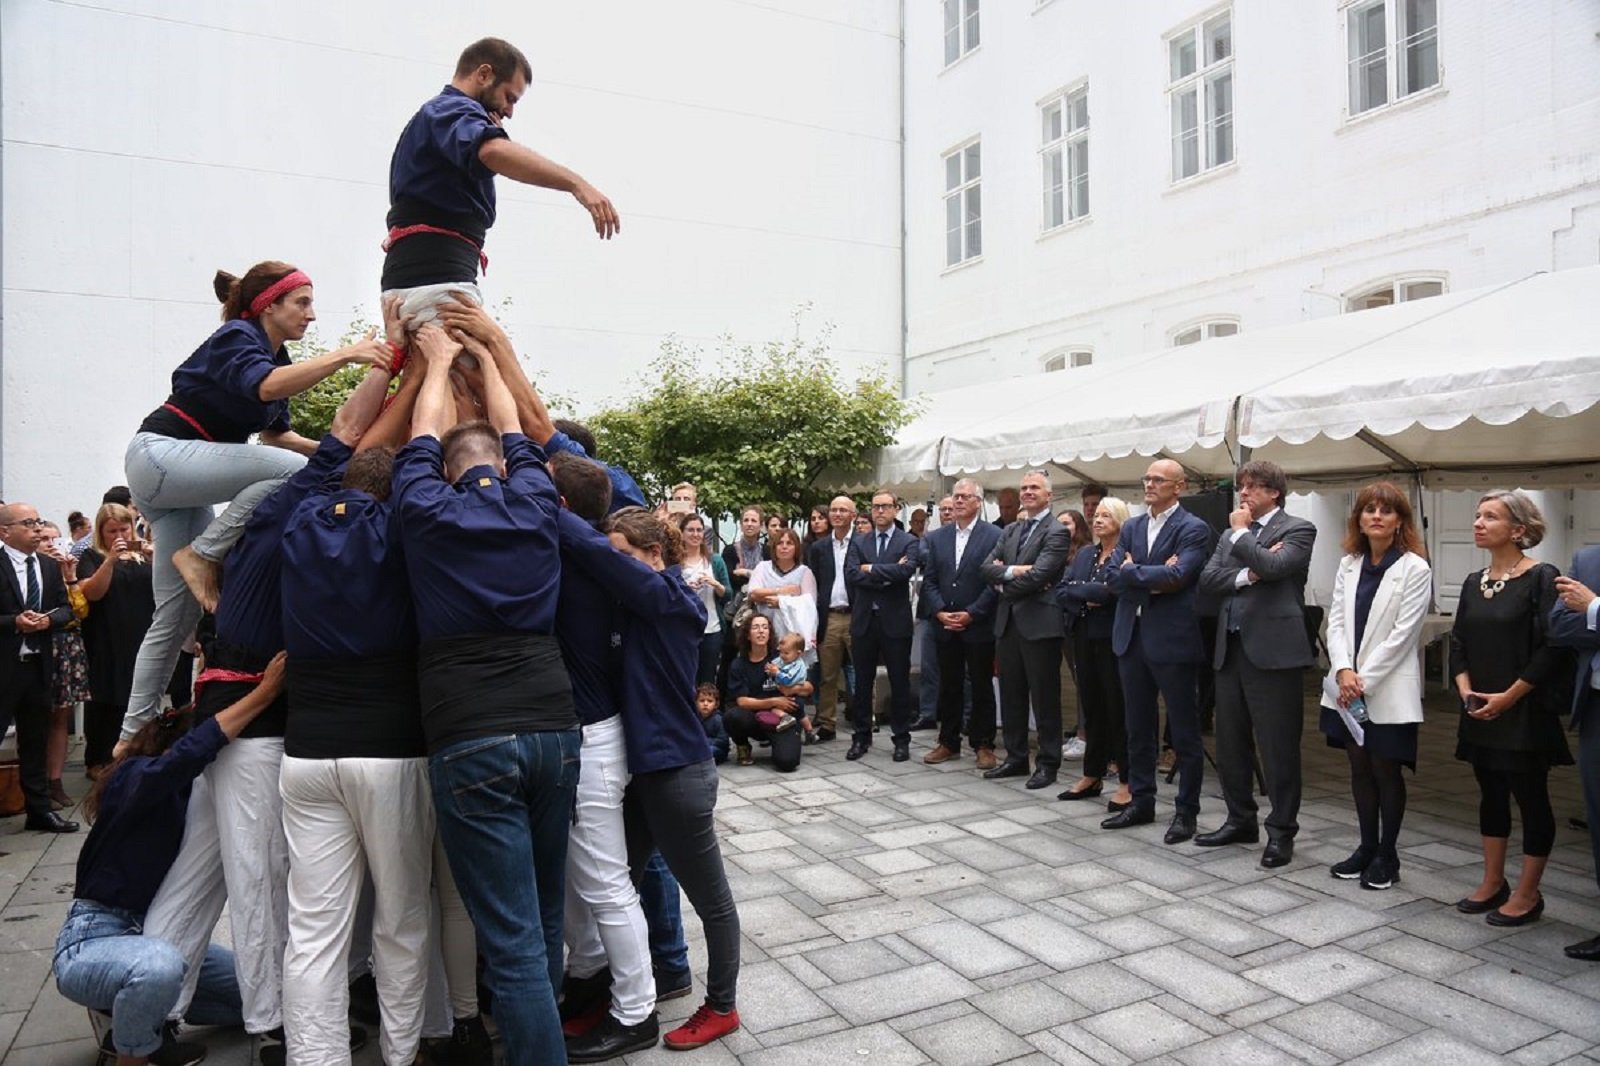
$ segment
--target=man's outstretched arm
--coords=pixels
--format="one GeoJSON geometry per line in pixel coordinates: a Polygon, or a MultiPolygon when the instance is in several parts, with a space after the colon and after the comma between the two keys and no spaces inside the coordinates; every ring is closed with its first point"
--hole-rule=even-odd
{"type": "Polygon", "coordinates": [[[620,220],[610,200],[573,171],[508,138],[497,136],[484,141],[477,152],[481,163],[495,173],[526,184],[568,192],[590,213],[598,236],[606,240],[620,231],[620,220]]]}

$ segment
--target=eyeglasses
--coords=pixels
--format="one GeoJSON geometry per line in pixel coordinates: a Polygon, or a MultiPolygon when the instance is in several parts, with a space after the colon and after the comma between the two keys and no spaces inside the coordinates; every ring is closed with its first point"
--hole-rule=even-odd
{"type": "Polygon", "coordinates": [[[876,510],[895,510],[898,506],[893,503],[871,503],[871,509],[876,510]]]}
{"type": "Polygon", "coordinates": [[[1158,486],[1175,482],[1175,479],[1158,476],[1145,476],[1140,479],[1144,485],[1158,486]]]}
{"type": "Polygon", "coordinates": [[[957,501],[967,501],[980,499],[976,494],[966,493],[953,493],[951,499],[957,501]]]}
{"type": "Polygon", "coordinates": [[[0,524],[6,526],[16,525],[29,529],[36,529],[44,527],[45,523],[42,519],[35,518],[17,520],[9,523],[0,524]]]}

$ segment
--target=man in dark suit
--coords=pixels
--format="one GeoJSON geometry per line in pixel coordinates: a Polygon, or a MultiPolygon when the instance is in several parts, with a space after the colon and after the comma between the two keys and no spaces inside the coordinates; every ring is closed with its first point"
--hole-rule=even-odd
{"type": "Polygon", "coordinates": [[[994,745],[996,726],[992,679],[995,642],[993,619],[998,595],[982,574],[982,566],[1000,542],[1001,530],[978,517],[984,495],[981,487],[973,478],[957,481],[951,497],[951,519],[924,537],[922,602],[926,607],[938,663],[938,744],[924,758],[924,763],[937,764],[960,756],[965,685],[971,681],[972,707],[968,738],[981,771],[996,768],[994,745]]]}
{"type": "Polygon", "coordinates": [[[1056,781],[1061,759],[1062,737],[1060,677],[1063,631],[1061,612],[1054,599],[1054,587],[1064,572],[1070,548],[1070,531],[1050,515],[1051,485],[1043,470],[1026,473],[1019,488],[1020,512],[1005,530],[980,572],[998,593],[994,628],[998,657],[1002,727],[1007,753],[1005,761],[983,775],[991,779],[1028,775],[1028,715],[1030,703],[1037,723],[1039,751],[1036,770],[1025,785],[1030,789],[1044,788],[1056,781]]]}
{"type": "Polygon", "coordinates": [[[1230,530],[1222,535],[1200,578],[1201,591],[1219,604],[1214,647],[1217,764],[1229,816],[1219,829],[1195,837],[1196,844],[1207,847],[1255,842],[1260,838],[1252,777],[1258,746],[1272,812],[1265,819],[1269,839],[1260,862],[1265,869],[1283,866],[1291,859],[1301,796],[1300,748],[1304,713],[1303,672],[1314,660],[1304,627],[1304,589],[1317,528],[1309,521],[1288,515],[1282,506],[1287,489],[1284,470],[1269,461],[1252,461],[1239,468],[1236,477],[1240,506],[1229,515],[1230,530]]]}
{"type": "Polygon", "coordinates": [[[1195,612],[1195,587],[1209,554],[1209,528],[1203,520],[1185,511],[1178,501],[1188,481],[1181,465],[1165,459],[1151,463],[1142,481],[1148,513],[1131,519],[1122,528],[1118,545],[1125,562],[1107,575],[1107,584],[1118,596],[1113,632],[1113,646],[1123,684],[1132,804],[1101,823],[1103,828],[1120,829],[1155,821],[1158,696],[1164,699],[1180,778],[1175,815],[1163,839],[1169,846],[1194,837],[1204,765],[1196,698],[1197,668],[1205,656],[1195,612]]]}
{"type": "Polygon", "coordinates": [[[851,652],[855,667],[855,690],[852,704],[853,740],[845,758],[856,761],[871,747],[873,720],[873,689],[880,660],[886,667],[891,692],[890,709],[894,761],[908,761],[911,717],[910,664],[913,624],[909,592],[910,579],[917,565],[916,539],[894,525],[899,502],[893,492],[879,490],[871,499],[872,530],[854,537],[847,550],[845,578],[851,593],[851,652]]]}
{"type": "Polygon", "coordinates": [[[57,833],[77,831],[79,823],[61,818],[53,809],[48,789],[46,746],[52,700],[53,642],[50,632],[68,625],[74,619],[58,563],[37,553],[45,531],[36,509],[24,502],[0,506],[0,541],[6,561],[0,579],[0,736],[15,721],[21,780],[26,806],[25,829],[57,833]]]}
{"type": "Polygon", "coordinates": [[[816,737],[819,742],[830,741],[835,738],[837,706],[846,659],[852,659],[852,641],[849,621],[852,586],[845,580],[846,564],[856,510],[855,502],[846,496],[838,496],[829,503],[830,535],[813,543],[807,553],[806,562],[816,581],[818,624],[816,639],[820,680],[816,717],[816,737]]]}
{"type": "MultiPolygon", "coordinates": [[[[1600,546],[1587,546],[1577,553],[1567,576],[1555,578],[1559,600],[1550,615],[1550,643],[1578,650],[1571,727],[1579,732],[1578,776],[1581,783],[1593,855],[1600,882],[1600,628],[1600,600],[1594,591],[1600,588],[1600,546]]],[[[1568,957],[1585,961],[1600,961],[1600,935],[1565,947],[1568,957]]]]}

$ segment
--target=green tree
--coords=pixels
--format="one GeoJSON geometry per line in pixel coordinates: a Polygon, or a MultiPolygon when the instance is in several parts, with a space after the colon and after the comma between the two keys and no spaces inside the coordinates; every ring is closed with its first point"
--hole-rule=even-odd
{"type": "MultiPolygon", "coordinates": [[[[292,431],[318,441],[328,430],[334,416],[364,375],[366,369],[356,364],[342,368],[309,389],[289,399],[292,431]]],[[[291,357],[296,361],[312,358],[351,344],[364,337],[373,326],[358,312],[336,343],[330,345],[323,342],[314,325],[302,340],[289,344],[291,357]]]]}
{"type": "Polygon", "coordinates": [[[828,356],[829,328],[815,340],[773,341],[760,347],[728,345],[720,359],[708,361],[700,350],[668,337],[644,378],[649,385],[626,405],[603,411],[589,420],[605,459],[630,471],[651,498],[662,498],[671,484],[686,480],[697,485],[702,510],[716,517],[754,503],[795,516],[831,494],[813,484],[825,468],[857,466],[868,450],[890,444],[915,412],[880,374],[845,382],[828,356]]]}

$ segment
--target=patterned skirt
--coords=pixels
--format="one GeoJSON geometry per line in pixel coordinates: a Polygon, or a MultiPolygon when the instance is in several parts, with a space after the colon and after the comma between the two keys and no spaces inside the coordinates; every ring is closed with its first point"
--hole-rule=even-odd
{"type": "Polygon", "coordinates": [[[61,706],[91,700],[87,655],[80,632],[73,629],[57,631],[52,634],[54,645],[54,672],[52,682],[52,706],[61,706]]]}

